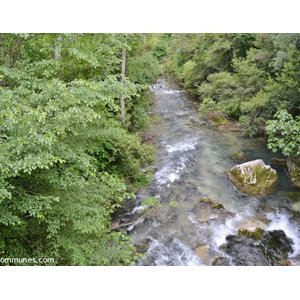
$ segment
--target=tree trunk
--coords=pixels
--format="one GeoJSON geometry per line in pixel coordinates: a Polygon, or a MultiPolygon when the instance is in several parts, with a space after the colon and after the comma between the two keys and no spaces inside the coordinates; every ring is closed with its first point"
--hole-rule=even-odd
{"type": "Polygon", "coordinates": [[[10,66],[13,68],[20,54],[22,46],[23,46],[24,42],[24,38],[22,37],[16,37],[18,38],[14,39],[12,43],[11,43],[9,55],[10,66]]]}
{"type": "MultiPolygon", "coordinates": [[[[121,73],[121,83],[124,84],[125,80],[125,75],[126,57],[126,51],[124,50],[122,50],[122,56],[121,73]]],[[[121,119],[124,124],[125,122],[125,101],[123,93],[122,92],[120,101],[121,115],[121,119]]]]}
{"type": "Polygon", "coordinates": [[[55,49],[55,60],[60,61],[61,57],[62,40],[62,35],[60,34],[59,33],[56,40],[55,49]]]}
{"type": "Polygon", "coordinates": [[[1,56],[1,60],[4,65],[5,62],[5,47],[4,42],[5,44],[5,37],[3,32],[1,35],[0,33],[0,40],[1,56]]]}

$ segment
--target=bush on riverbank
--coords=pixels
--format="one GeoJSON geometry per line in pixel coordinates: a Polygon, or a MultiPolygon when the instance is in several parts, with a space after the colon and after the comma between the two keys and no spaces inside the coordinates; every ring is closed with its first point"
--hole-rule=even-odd
{"type": "Polygon", "coordinates": [[[170,73],[178,80],[183,82],[184,86],[198,96],[200,101],[200,112],[204,114],[208,111],[221,112],[226,114],[240,122],[246,129],[246,133],[251,136],[264,133],[264,128],[266,121],[272,118],[278,109],[285,109],[294,115],[299,115],[300,97],[300,50],[299,34],[239,34],[173,34],[169,43],[167,59],[165,65],[165,70],[170,73]]]}

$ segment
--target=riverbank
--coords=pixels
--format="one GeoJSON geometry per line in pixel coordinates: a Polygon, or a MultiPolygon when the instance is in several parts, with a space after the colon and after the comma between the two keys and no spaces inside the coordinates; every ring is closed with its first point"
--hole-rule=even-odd
{"type": "Polygon", "coordinates": [[[188,99],[188,95],[171,82],[161,80],[153,87],[152,92],[156,99],[155,107],[152,113],[159,122],[153,125],[152,129],[155,134],[154,141],[157,145],[156,166],[157,170],[149,187],[143,190],[137,195],[137,199],[128,206],[128,211],[123,216],[123,222],[128,222],[139,218],[145,212],[141,203],[148,197],[156,197],[160,202],[160,208],[156,214],[142,218],[136,223],[127,228],[139,249],[147,252],[147,258],[139,263],[143,265],[211,265],[216,258],[225,255],[220,246],[226,242],[226,236],[237,233],[239,228],[258,226],[265,230],[274,229],[282,229],[288,237],[292,239],[294,252],[288,258],[295,264],[299,264],[298,252],[300,243],[299,232],[300,225],[297,219],[298,212],[293,209],[294,204],[288,196],[288,192],[295,191],[284,171],[278,169],[280,186],[275,195],[260,197],[249,196],[235,189],[227,176],[228,172],[236,163],[230,157],[235,153],[244,152],[249,160],[261,158],[269,165],[274,156],[265,146],[265,142],[261,139],[251,139],[243,137],[240,133],[220,131],[213,127],[203,125],[197,113],[197,107],[195,103],[188,99]],[[217,210],[201,206],[200,201],[204,197],[208,197],[224,206],[225,210],[217,210]],[[170,210],[165,208],[170,206],[171,201],[179,204],[170,210]]]}

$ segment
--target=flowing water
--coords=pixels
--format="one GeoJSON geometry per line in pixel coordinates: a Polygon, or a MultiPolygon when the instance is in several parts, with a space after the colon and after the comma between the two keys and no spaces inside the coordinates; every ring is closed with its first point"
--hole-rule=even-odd
{"type": "Polygon", "coordinates": [[[270,158],[276,156],[267,150],[265,143],[262,139],[249,139],[235,133],[221,131],[210,126],[203,126],[197,112],[198,104],[189,99],[187,94],[174,84],[161,79],[152,89],[155,105],[152,113],[158,121],[153,127],[157,149],[156,173],[148,188],[140,192],[123,218],[123,222],[135,220],[144,213],[141,202],[151,196],[158,198],[161,203],[162,207],[168,207],[168,214],[154,218],[143,218],[135,224],[126,228],[134,239],[136,245],[147,252],[147,257],[140,262],[141,265],[211,265],[215,258],[226,256],[219,247],[225,243],[226,235],[237,234],[238,228],[258,226],[266,230],[282,229],[288,237],[292,239],[294,252],[288,256],[293,265],[300,265],[300,207],[299,202],[292,202],[287,193],[294,190],[290,183],[284,170],[277,170],[280,182],[279,190],[273,195],[259,197],[249,196],[237,190],[228,179],[227,175],[230,168],[237,164],[229,158],[232,154],[243,151],[250,160],[261,158],[266,164],[270,164],[270,158]],[[214,201],[222,203],[226,210],[213,210],[199,205],[201,197],[209,197],[214,201]],[[170,208],[169,202],[177,202],[179,206],[170,208]]]}

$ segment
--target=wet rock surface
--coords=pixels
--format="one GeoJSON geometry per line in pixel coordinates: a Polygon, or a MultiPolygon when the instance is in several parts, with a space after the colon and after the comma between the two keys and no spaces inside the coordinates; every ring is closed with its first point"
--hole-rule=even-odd
{"type": "Polygon", "coordinates": [[[258,159],[253,161],[247,162],[243,164],[237,165],[232,168],[229,173],[229,178],[234,184],[237,188],[246,193],[252,195],[263,195],[272,193],[275,191],[279,184],[277,172],[269,166],[264,163],[262,159],[258,159]]]}
{"type": "Polygon", "coordinates": [[[275,158],[271,158],[271,166],[274,168],[279,168],[283,169],[287,167],[286,160],[286,159],[275,158]]]}
{"type": "Polygon", "coordinates": [[[225,265],[248,266],[281,266],[286,265],[288,254],[293,252],[292,242],[282,230],[266,231],[259,240],[248,237],[242,234],[234,235],[230,235],[226,237],[226,243],[219,248],[232,258],[229,260],[225,258],[214,261],[214,265],[225,265]]]}
{"type": "Polygon", "coordinates": [[[176,218],[177,212],[177,211],[176,207],[171,207],[170,205],[164,204],[151,209],[148,213],[146,219],[147,217],[147,221],[155,222],[153,221],[159,222],[164,224],[165,223],[172,221],[176,218]]]}
{"type": "Polygon", "coordinates": [[[200,201],[200,205],[194,206],[196,207],[192,210],[197,213],[198,217],[198,219],[201,223],[208,222],[216,220],[219,221],[223,221],[230,217],[234,216],[234,213],[231,212],[226,209],[222,203],[216,202],[207,197],[203,197],[200,201]]]}
{"type": "Polygon", "coordinates": [[[219,113],[213,113],[211,114],[205,115],[205,118],[210,125],[216,127],[228,125],[230,122],[227,116],[219,113]]]}
{"type": "Polygon", "coordinates": [[[298,159],[294,157],[289,157],[286,162],[287,164],[288,171],[290,176],[290,178],[292,182],[296,187],[300,188],[300,164],[299,159],[298,159]]]}
{"type": "Polygon", "coordinates": [[[215,259],[214,255],[210,250],[209,246],[207,245],[201,245],[203,246],[199,246],[196,248],[194,250],[201,259],[206,265],[212,265],[212,264],[215,259]]]}
{"type": "Polygon", "coordinates": [[[239,152],[234,154],[230,156],[229,157],[229,158],[236,162],[241,163],[246,162],[247,158],[247,157],[244,152],[239,152]]]}

